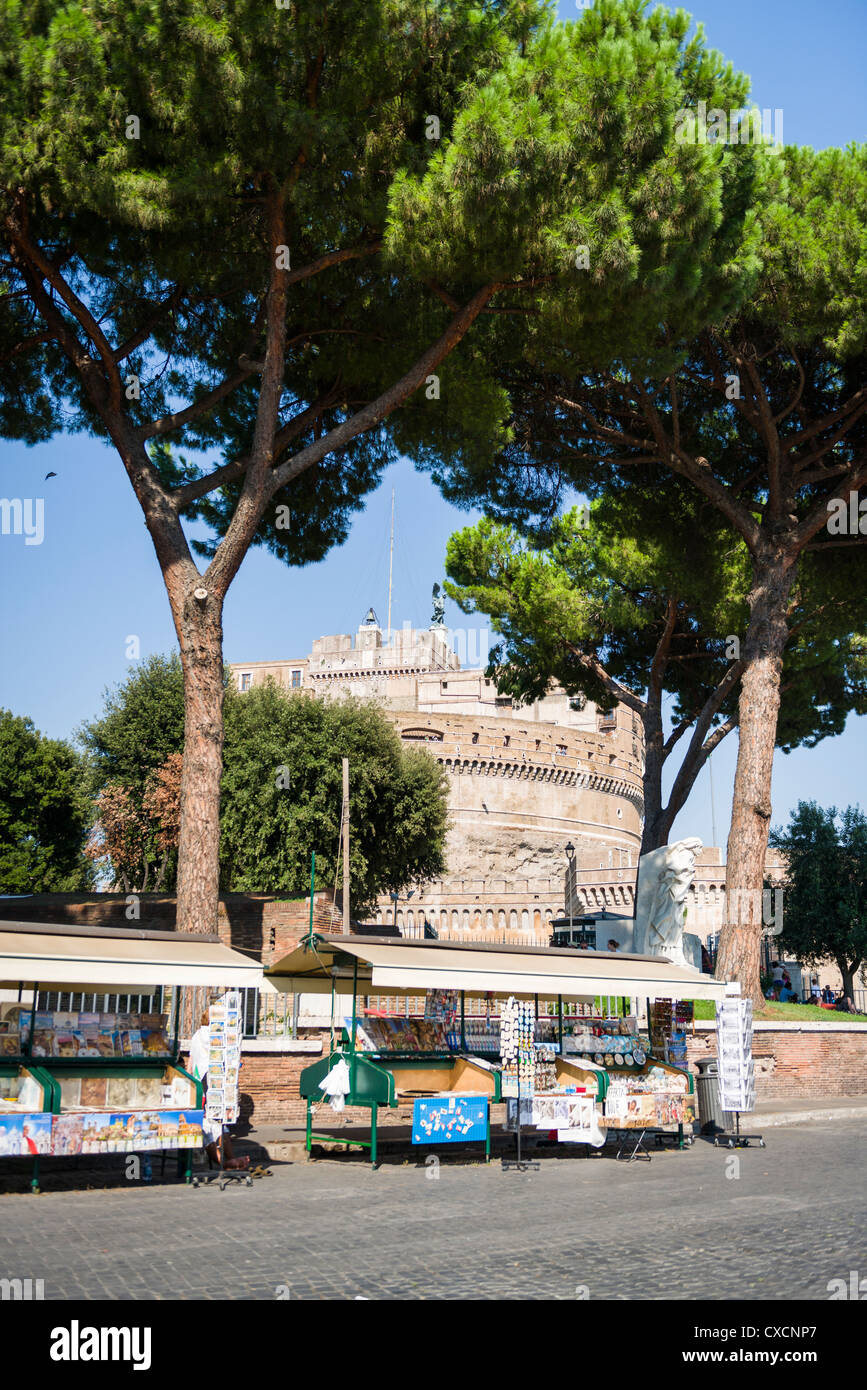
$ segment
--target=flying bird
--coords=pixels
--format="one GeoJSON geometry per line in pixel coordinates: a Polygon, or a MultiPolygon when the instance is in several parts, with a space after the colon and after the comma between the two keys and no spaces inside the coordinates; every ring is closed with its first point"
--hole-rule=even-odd
{"type": "Polygon", "coordinates": [[[45,475],[45,480],[57,476],[57,472],[51,471],[45,475]]]}

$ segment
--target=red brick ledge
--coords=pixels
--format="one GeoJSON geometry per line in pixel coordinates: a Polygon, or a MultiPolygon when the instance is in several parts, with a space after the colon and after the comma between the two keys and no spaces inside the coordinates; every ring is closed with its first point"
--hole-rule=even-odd
{"type": "MultiPolygon", "coordinates": [[[[824,1021],[818,1020],[809,1020],[803,1021],[790,1020],[777,1022],[753,1021],[753,1031],[827,1032],[831,1031],[854,1032],[867,1032],[867,1022],[824,1021]]],[[[716,1031],[716,1020],[696,1020],[694,1024],[695,1030],[716,1031]]]]}

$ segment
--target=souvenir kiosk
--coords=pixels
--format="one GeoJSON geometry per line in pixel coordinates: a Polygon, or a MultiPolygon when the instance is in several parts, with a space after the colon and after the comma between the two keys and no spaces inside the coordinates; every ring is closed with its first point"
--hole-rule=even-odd
{"type": "Polygon", "coordinates": [[[218,937],[124,928],[95,928],[0,922],[0,1157],[32,1156],[31,1189],[39,1191],[39,1157],[91,1154],[191,1151],[202,1146],[202,1086],[180,1063],[178,1029],[181,986],[262,987],[261,964],[223,945],[218,937]],[[168,1010],[119,1008],[134,999],[160,1000],[166,987],[173,987],[168,1010]],[[40,1009],[40,995],[55,994],[80,1007],[40,1009]]]}
{"type": "Polygon", "coordinates": [[[577,1132],[590,1126],[573,1122],[592,1106],[592,1124],[615,1130],[663,1129],[680,1133],[692,1117],[693,1079],[687,1070],[655,1056],[627,1034],[594,1035],[586,1050],[564,1048],[563,1001],[579,1001],[582,1008],[592,1011],[596,997],[616,996],[650,1001],[723,998],[725,985],[689,967],[676,966],[661,957],[556,948],[369,937],[312,935],[265,974],[275,989],[296,993],[328,993],[351,998],[351,1023],[329,1055],[301,1073],[300,1094],[307,1102],[307,1148],[317,1141],[349,1143],[370,1149],[371,1163],[376,1164],[377,1111],[414,1101],[414,1142],[441,1142],[441,1127],[416,1137],[421,1101],[453,1113],[458,1097],[478,1100],[476,1130],[454,1125],[455,1138],[484,1138],[486,1155],[490,1153],[490,1105],[502,1099],[522,1096],[521,1123],[531,1094],[533,1123],[579,1142],[577,1132]],[[544,1019],[550,1039],[532,1037],[534,1082],[523,1087],[494,1030],[484,1039],[474,1038],[464,1009],[467,995],[502,1000],[557,1000],[558,1017],[544,1019]],[[420,995],[443,990],[459,997],[459,1016],[447,1028],[394,1026],[392,1038],[366,1039],[359,1035],[359,997],[420,995]],[[345,1065],[344,1104],[370,1110],[371,1134],[369,1142],[313,1132],[313,1107],[328,1099],[323,1085],[341,1060],[345,1065]],[[630,1060],[613,1048],[616,1035],[618,1049],[630,1041],[630,1060]]]}

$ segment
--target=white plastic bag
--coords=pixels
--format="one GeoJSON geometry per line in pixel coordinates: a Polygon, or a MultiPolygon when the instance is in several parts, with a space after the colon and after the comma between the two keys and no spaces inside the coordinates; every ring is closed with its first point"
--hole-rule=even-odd
{"type": "Polygon", "coordinates": [[[323,1080],[320,1086],[321,1091],[329,1097],[329,1102],[332,1108],[336,1112],[342,1111],[345,1107],[345,1098],[350,1089],[350,1073],[346,1062],[342,1057],[329,1072],[323,1080]]]}

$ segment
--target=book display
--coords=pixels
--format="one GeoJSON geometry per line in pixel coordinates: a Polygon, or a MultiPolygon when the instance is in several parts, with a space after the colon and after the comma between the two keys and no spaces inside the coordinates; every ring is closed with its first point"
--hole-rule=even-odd
{"type": "Polygon", "coordinates": [[[0,1023],[0,1158],[18,1156],[45,1157],[193,1149],[202,1144],[202,1113],[198,1084],[173,1062],[168,1015],[160,1013],[47,1011],[14,1003],[0,1023]]]}
{"type": "Polygon", "coordinates": [[[168,1035],[168,1016],[163,1014],[50,1012],[36,1011],[33,1015],[31,1040],[30,1014],[20,1014],[16,1033],[0,1034],[0,1056],[20,1055],[28,1052],[34,1058],[125,1057],[167,1056],[171,1051],[168,1035]]]}

